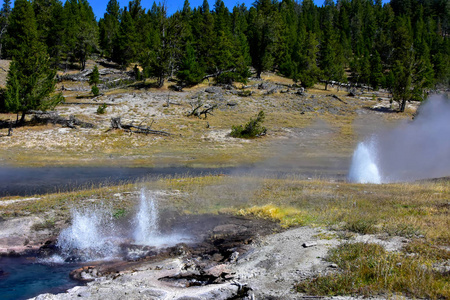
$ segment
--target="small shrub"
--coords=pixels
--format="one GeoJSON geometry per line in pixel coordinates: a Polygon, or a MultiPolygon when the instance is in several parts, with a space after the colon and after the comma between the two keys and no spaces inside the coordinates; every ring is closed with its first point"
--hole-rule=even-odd
{"type": "Polygon", "coordinates": [[[97,114],[105,114],[106,112],[107,105],[104,103],[103,104],[99,106],[97,110],[97,114]]]}
{"type": "Polygon", "coordinates": [[[253,138],[265,135],[267,131],[267,129],[260,124],[265,120],[265,115],[263,111],[260,111],[257,116],[256,118],[252,118],[245,126],[240,125],[238,126],[232,126],[232,129],[231,136],[237,138],[253,138]]]}
{"type": "Polygon", "coordinates": [[[94,96],[98,96],[99,94],[99,89],[95,84],[93,87],[92,85],[91,91],[94,96]]]}
{"type": "Polygon", "coordinates": [[[363,234],[371,234],[376,232],[375,224],[376,226],[375,220],[369,219],[355,219],[357,220],[352,220],[347,222],[347,224],[343,227],[346,229],[353,232],[363,234]]]}

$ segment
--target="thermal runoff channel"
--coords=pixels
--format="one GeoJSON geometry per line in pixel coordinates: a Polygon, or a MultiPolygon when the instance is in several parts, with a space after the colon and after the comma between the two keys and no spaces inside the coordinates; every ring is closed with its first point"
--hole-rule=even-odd
{"type": "Polygon", "coordinates": [[[392,130],[387,130],[376,134],[358,144],[353,155],[348,177],[349,181],[360,183],[372,183],[377,184],[382,183],[412,181],[421,179],[445,177],[450,175],[450,100],[440,95],[435,95],[426,100],[420,107],[413,121],[404,122],[392,130]]]}

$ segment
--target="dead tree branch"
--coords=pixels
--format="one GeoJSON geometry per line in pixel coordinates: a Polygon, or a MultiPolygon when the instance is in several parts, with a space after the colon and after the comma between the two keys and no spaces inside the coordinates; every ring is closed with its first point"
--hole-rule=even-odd
{"type": "Polygon", "coordinates": [[[58,124],[64,127],[75,128],[78,126],[85,128],[92,128],[95,126],[91,123],[85,122],[78,119],[74,116],[70,115],[68,119],[64,118],[54,111],[47,112],[39,111],[29,111],[29,113],[33,114],[32,123],[47,124],[51,123],[52,124],[58,124]]]}
{"type": "Polygon", "coordinates": [[[192,109],[187,115],[188,117],[192,116],[196,116],[196,117],[200,118],[203,114],[205,119],[206,119],[208,114],[213,115],[212,112],[219,105],[215,104],[208,104],[204,105],[202,101],[198,100],[197,102],[192,102],[188,104],[190,104],[192,109]]]}
{"type": "Polygon", "coordinates": [[[115,118],[111,118],[111,129],[118,129],[122,130],[126,132],[135,133],[139,133],[148,135],[149,134],[153,134],[167,136],[171,136],[172,134],[166,131],[152,130],[151,127],[153,123],[149,126],[141,126],[142,122],[138,125],[133,125],[133,121],[129,124],[123,124],[121,123],[121,119],[122,118],[119,117],[115,118]]]}

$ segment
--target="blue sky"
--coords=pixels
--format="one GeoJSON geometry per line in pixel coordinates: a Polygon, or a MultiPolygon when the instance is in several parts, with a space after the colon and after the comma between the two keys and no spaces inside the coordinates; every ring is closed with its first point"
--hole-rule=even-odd
{"type": "MultiPolygon", "coordinates": [[[[98,19],[103,17],[107,4],[109,0],[88,0],[93,9],[94,13],[98,19]]],[[[165,0],[168,8],[168,13],[171,14],[177,11],[182,9],[185,0],[165,0]]],[[[237,4],[244,4],[249,8],[256,0],[224,0],[225,5],[231,10],[237,4]]],[[[201,6],[204,0],[188,0],[192,8],[201,6]]],[[[150,8],[155,0],[141,0],[141,5],[145,8],[150,8]]],[[[130,0],[119,0],[121,7],[127,6],[130,0]]],[[[313,0],[316,5],[321,6],[325,0],[313,0]]],[[[215,0],[209,0],[210,7],[212,10],[215,0]]],[[[383,0],[383,3],[389,2],[389,0],[383,0]]],[[[0,1],[1,5],[3,5],[4,0],[0,1]]],[[[62,0],[63,4],[66,0],[62,0]]],[[[12,1],[14,4],[14,0],[12,1]]],[[[155,1],[158,3],[159,1],[155,1]]]]}
{"type": "MultiPolygon", "coordinates": [[[[103,17],[106,7],[108,0],[88,0],[91,5],[97,18],[98,19],[103,17]]],[[[169,15],[177,11],[182,9],[185,0],[165,0],[168,7],[168,11],[169,15]]],[[[225,4],[231,11],[233,7],[237,4],[244,4],[248,7],[252,6],[255,0],[223,0],[225,4]]],[[[189,0],[191,8],[202,6],[203,0],[189,0]]],[[[145,8],[150,8],[153,4],[154,0],[141,0],[141,5],[145,8]]],[[[130,0],[119,0],[121,7],[127,6],[130,0]]],[[[321,6],[326,0],[313,0],[316,5],[321,6]]],[[[216,0],[207,0],[212,10],[216,0]]],[[[383,3],[389,2],[389,0],[382,0],[383,3]]],[[[157,3],[161,1],[156,1],[157,3]]]]}
{"type": "MultiPolygon", "coordinates": [[[[90,0],[89,2],[91,5],[97,18],[102,18],[106,8],[108,0],[90,0]]],[[[166,0],[169,15],[177,11],[182,9],[185,0],[166,0]]],[[[248,8],[256,1],[252,0],[224,0],[225,5],[231,10],[237,3],[244,3],[248,8]]],[[[203,0],[189,0],[191,8],[202,6],[203,0]]],[[[145,8],[150,8],[153,4],[154,0],[141,0],[141,5],[145,8]]],[[[130,0],[118,0],[121,7],[127,6],[130,0]]],[[[215,2],[215,0],[209,0],[210,9],[212,9],[215,2]]],[[[163,1],[154,1],[158,3],[163,1]]]]}

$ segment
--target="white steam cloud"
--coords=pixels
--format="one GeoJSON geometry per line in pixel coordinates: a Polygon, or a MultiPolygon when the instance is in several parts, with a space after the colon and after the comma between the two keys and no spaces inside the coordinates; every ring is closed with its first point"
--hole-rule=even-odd
{"type": "Polygon", "coordinates": [[[443,96],[431,96],[420,108],[418,116],[412,121],[402,123],[394,129],[379,133],[369,142],[362,142],[355,151],[349,175],[349,181],[364,183],[382,183],[402,181],[409,181],[430,178],[436,178],[450,175],[450,101],[443,96]],[[366,179],[371,177],[366,173],[374,171],[374,165],[379,173],[380,178],[379,182],[366,179]],[[367,159],[355,159],[364,155],[367,159]],[[367,153],[361,153],[364,149],[367,153]],[[358,174],[352,172],[358,170],[358,174]]]}

